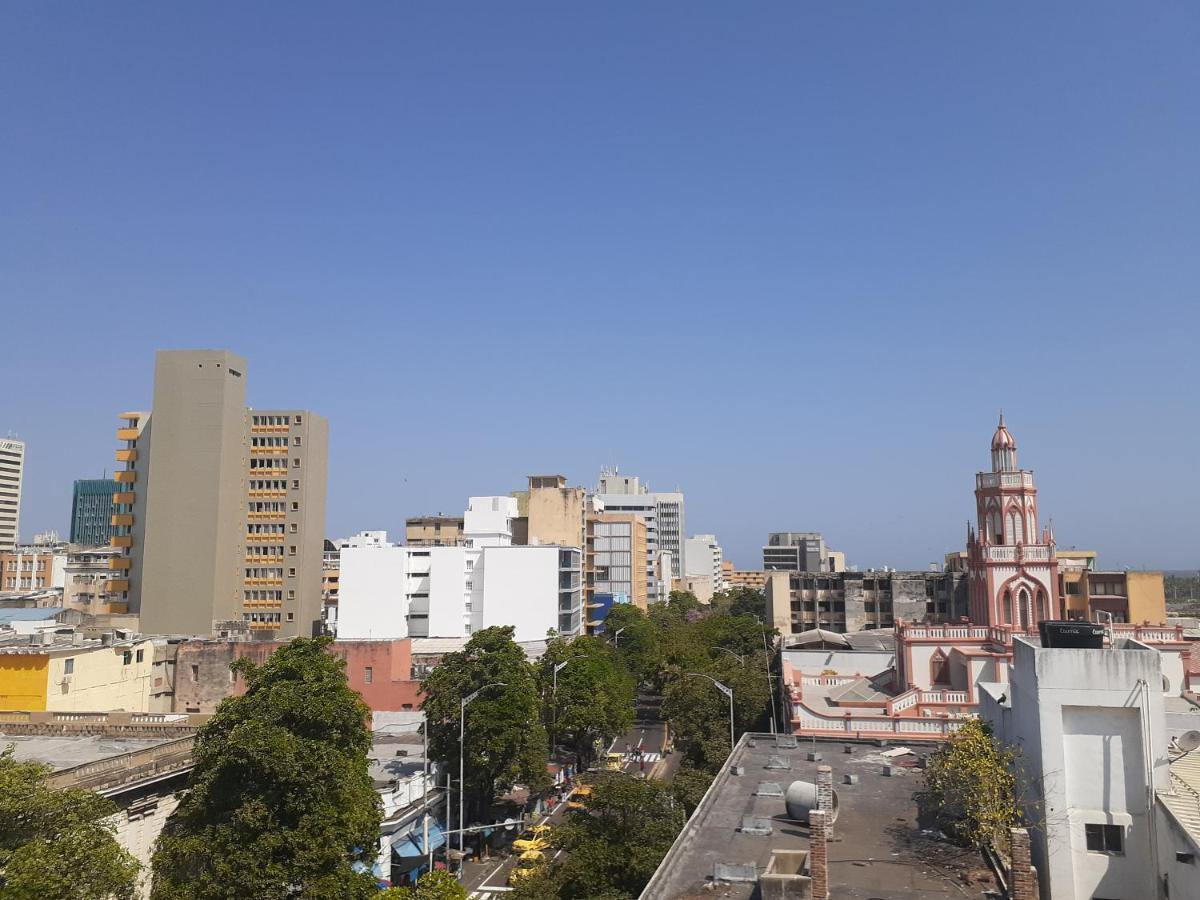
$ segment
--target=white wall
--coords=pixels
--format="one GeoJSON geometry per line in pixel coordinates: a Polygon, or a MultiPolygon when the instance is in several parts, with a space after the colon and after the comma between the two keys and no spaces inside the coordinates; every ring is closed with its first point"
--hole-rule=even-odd
{"type": "Polygon", "coordinates": [[[1042,649],[1023,639],[1014,641],[1014,661],[1009,672],[1010,713],[1004,714],[991,702],[982,703],[981,714],[993,722],[1000,737],[1020,747],[1029,797],[1040,788],[1042,808],[1031,811],[1034,820],[1044,819],[1044,829],[1033,829],[1034,861],[1052,898],[1155,897],[1156,865],[1151,843],[1150,787],[1163,788],[1168,780],[1159,652],[1130,641],[1110,650],[1042,649]],[[1096,853],[1086,849],[1086,824],[1115,824],[1125,829],[1123,854],[1096,853]]]}
{"type": "Polygon", "coordinates": [[[464,515],[463,535],[474,547],[489,546],[504,546],[511,545],[512,523],[518,512],[517,500],[513,497],[501,496],[471,497],[464,515]]]}
{"type": "Polygon", "coordinates": [[[557,631],[558,611],[558,547],[491,547],[483,550],[483,584],[484,596],[481,626],[511,625],[516,627],[514,638],[518,641],[543,640],[550,629],[557,631]]]}
{"type": "Polygon", "coordinates": [[[479,551],[458,547],[435,547],[430,549],[429,606],[429,637],[457,637],[465,635],[470,620],[465,611],[466,588],[465,590],[466,570],[465,564],[468,554],[473,558],[478,556],[479,551]]]}
{"type": "Polygon", "coordinates": [[[406,547],[387,546],[383,547],[347,547],[341,551],[339,593],[338,634],[339,639],[387,639],[408,637],[408,604],[404,591],[406,572],[406,547]]]}

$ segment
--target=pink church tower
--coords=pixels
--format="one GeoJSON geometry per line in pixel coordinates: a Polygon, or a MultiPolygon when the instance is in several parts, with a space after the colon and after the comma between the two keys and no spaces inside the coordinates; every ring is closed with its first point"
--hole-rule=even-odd
{"type": "Polygon", "coordinates": [[[1052,528],[1038,528],[1037,494],[1033,471],[1018,469],[1016,440],[1007,429],[1002,412],[991,443],[991,471],[976,474],[977,526],[973,529],[968,525],[969,616],[975,624],[1002,625],[1023,629],[1035,628],[1039,620],[1063,618],[1058,586],[1058,569],[1052,528]]]}

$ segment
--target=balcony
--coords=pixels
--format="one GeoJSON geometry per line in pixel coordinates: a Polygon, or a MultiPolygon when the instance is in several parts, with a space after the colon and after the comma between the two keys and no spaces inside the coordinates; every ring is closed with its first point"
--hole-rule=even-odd
{"type": "Polygon", "coordinates": [[[265,622],[251,621],[246,623],[251,630],[276,630],[280,627],[280,623],[276,622],[265,622]]]}
{"type": "Polygon", "coordinates": [[[109,523],[113,526],[132,526],[134,523],[134,518],[132,514],[113,514],[109,523]]]}
{"type": "Polygon", "coordinates": [[[133,441],[137,439],[139,435],[139,429],[135,428],[118,428],[116,432],[116,436],[118,440],[129,441],[133,441]]]}
{"type": "Polygon", "coordinates": [[[136,461],[137,457],[137,450],[133,449],[119,449],[115,451],[115,459],[119,462],[129,462],[136,461]]]}
{"type": "Polygon", "coordinates": [[[109,614],[126,614],[128,611],[128,603],[121,601],[113,601],[107,604],[109,614]]]}
{"type": "Polygon", "coordinates": [[[249,564],[282,564],[284,560],[284,556],[246,555],[244,561],[249,564]]]}
{"type": "Polygon", "coordinates": [[[110,540],[110,546],[118,548],[131,548],[133,543],[131,535],[113,535],[110,540]]]}
{"type": "Polygon", "coordinates": [[[118,471],[113,474],[113,480],[122,484],[131,484],[135,482],[137,473],[131,470],[124,470],[122,471],[118,471]]]}
{"type": "Polygon", "coordinates": [[[131,560],[126,557],[113,557],[108,560],[108,568],[111,570],[128,570],[131,566],[131,560]]]}
{"type": "Polygon", "coordinates": [[[135,492],[117,492],[112,495],[112,502],[116,505],[132,505],[135,501],[135,492]]]}
{"type": "Polygon", "coordinates": [[[110,579],[106,585],[108,593],[119,593],[129,591],[129,583],[128,579],[110,579]]]}
{"type": "Polygon", "coordinates": [[[254,456],[288,456],[290,451],[288,447],[252,447],[250,453],[254,456]]]}

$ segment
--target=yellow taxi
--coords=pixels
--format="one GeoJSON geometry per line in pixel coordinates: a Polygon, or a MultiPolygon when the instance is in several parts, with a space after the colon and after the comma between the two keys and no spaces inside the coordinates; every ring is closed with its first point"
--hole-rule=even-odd
{"type": "Polygon", "coordinates": [[[509,885],[515,885],[541,871],[545,865],[545,856],[541,851],[532,849],[521,853],[516,863],[509,874],[508,881],[509,885]]]}

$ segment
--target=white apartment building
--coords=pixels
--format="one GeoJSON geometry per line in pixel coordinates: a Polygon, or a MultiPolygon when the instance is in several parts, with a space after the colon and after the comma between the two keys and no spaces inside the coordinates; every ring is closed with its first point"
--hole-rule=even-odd
{"type": "Polygon", "coordinates": [[[481,629],[497,625],[513,625],[517,641],[543,641],[548,631],[573,637],[584,630],[581,549],[552,546],[512,546],[512,519],[516,518],[517,501],[510,497],[472,497],[465,515],[462,546],[403,546],[379,543],[341,549],[338,626],[339,639],[467,636],[481,629]]]}
{"type": "Polygon", "coordinates": [[[684,565],[687,578],[711,578],[714,591],[724,590],[722,563],[723,559],[723,551],[715,536],[710,534],[701,534],[687,539],[684,550],[684,565]]]}
{"type": "Polygon", "coordinates": [[[1179,795],[1186,810],[1196,806],[1196,792],[1179,786],[1173,772],[1170,733],[1164,714],[1163,655],[1136,640],[1115,636],[1105,649],[1043,648],[1036,637],[1017,636],[1007,684],[982,683],[980,712],[1001,742],[1020,749],[1019,769],[1031,831],[1033,862],[1038,871],[1043,896],[1061,900],[1092,898],[1165,898],[1164,875],[1170,879],[1170,896],[1196,896],[1200,883],[1193,858],[1184,860],[1186,877],[1178,873],[1177,864],[1189,854],[1185,828],[1172,833],[1172,820],[1164,804],[1179,795]]]}
{"type": "Polygon", "coordinates": [[[683,579],[686,573],[684,562],[684,537],[685,532],[684,495],[680,492],[650,492],[636,476],[620,475],[616,468],[601,469],[600,479],[596,491],[596,499],[606,513],[634,513],[644,520],[646,527],[647,558],[646,562],[647,600],[651,603],[667,599],[673,579],[683,579]]]}
{"type": "Polygon", "coordinates": [[[0,552],[9,551],[16,548],[18,541],[20,507],[22,488],[25,445],[22,441],[11,439],[2,439],[0,443],[0,552]]]}

